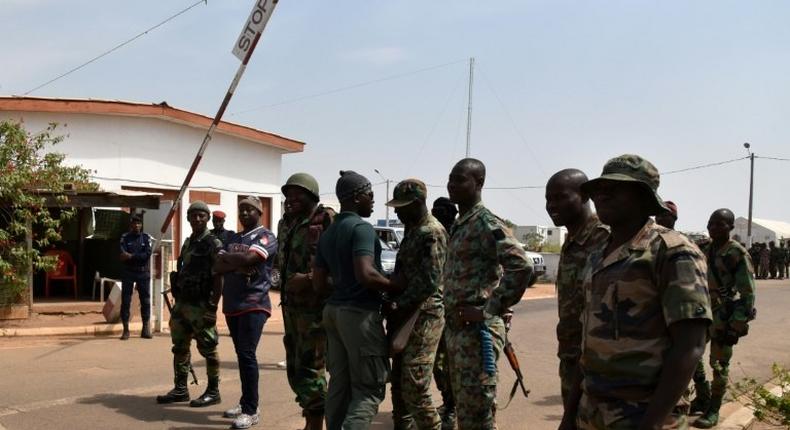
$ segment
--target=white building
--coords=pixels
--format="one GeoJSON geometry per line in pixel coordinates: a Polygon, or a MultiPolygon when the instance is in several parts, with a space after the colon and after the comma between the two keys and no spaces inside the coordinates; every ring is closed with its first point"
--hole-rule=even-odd
{"type": "MultiPolygon", "coordinates": [[[[212,120],[206,116],[170,107],[166,103],[152,104],[86,99],[56,99],[21,97],[0,97],[0,118],[21,120],[29,132],[43,131],[52,122],[60,124],[55,133],[68,136],[53,150],[67,154],[66,162],[95,171],[93,179],[105,190],[132,190],[161,193],[163,201],[172,201],[182,183],[212,120]]],[[[263,224],[271,228],[276,225],[280,217],[281,160],[283,155],[302,151],[304,143],[253,128],[222,121],[218,127],[188,189],[183,207],[195,200],[205,200],[212,210],[220,209],[227,213],[228,228],[235,229],[237,216],[237,202],[240,195],[252,194],[261,197],[264,204],[263,224]]],[[[176,243],[190,233],[184,208],[181,208],[179,215],[174,222],[176,243]]],[[[159,230],[156,213],[148,213],[146,217],[146,230],[153,232],[159,230]]]]}
{"type": "Polygon", "coordinates": [[[531,235],[539,235],[541,238],[541,244],[561,247],[563,244],[567,235],[567,229],[564,227],[551,227],[536,225],[532,225],[530,226],[516,226],[513,231],[514,234],[520,242],[525,243],[531,235]]]}
{"type": "MultiPolygon", "coordinates": [[[[105,191],[126,190],[161,194],[161,209],[147,211],[144,216],[145,230],[156,237],[166,212],[180,187],[212,121],[208,116],[170,107],[166,103],[154,104],[88,99],[59,99],[24,97],[0,97],[0,118],[22,121],[29,132],[34,133],[44,130],[51,123],[59,123],[54,135],[67,136],[60,144],[48,149],[66,154],[66,163],[93,170],[93,180],[105,191]]],[[[303,152],[304,143],[264,131],[228,122],[221,122],[215,132],[172,223],[170,237],[179,246],[191,232],[186,216],[186,208],[193,200],[204,200],[212,210],[223,210],[227,215],[226,229],[237,229],[237,203],[241,196],[249,194],[259,196],[263,203],[262,225],[275,229],[281,215],[281,161],[284,154],[303,152]]],[[[85,278],[93,275],[87,267],[85,278]]]]}
{"type": "MultiPolygon", "coordinates": [[[[767,243],[771,241],[778,243],[785,240],[790,239],[790,223],[780,221],[752,218],[752,243],[756,242],[767,243]]],[[[748,219],[743,217],[738,217],[735,221],[735,227],[732,233],[734,239],[747,244],[748,223],[748,219]]]]}

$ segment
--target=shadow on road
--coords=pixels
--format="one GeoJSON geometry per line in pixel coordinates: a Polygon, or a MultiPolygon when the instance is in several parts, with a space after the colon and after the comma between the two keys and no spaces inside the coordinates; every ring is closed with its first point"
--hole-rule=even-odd
{"type": "Polygon", "coordinates": [[[157,405],[153,396],[124,395],[112,394],[100,394],[78,401],[82,404],[100,405],[126,415],[136,420],[144,422],[159,422],[164,421],[188,424],[182,428],[197,429],[205,429],[228,428],[229,421],[221,418],[217,411],[204,410],[189,407],[187,403],[181,403],[165,405],[157,405]]]}
{"type": "Polygon", "coordinates": [[[563,403],[561,395],[549,395],[551,396],[546,396],[541,399],[534,402],[535,405],[542,406],[549,406],[560,405],[563,403]]]}

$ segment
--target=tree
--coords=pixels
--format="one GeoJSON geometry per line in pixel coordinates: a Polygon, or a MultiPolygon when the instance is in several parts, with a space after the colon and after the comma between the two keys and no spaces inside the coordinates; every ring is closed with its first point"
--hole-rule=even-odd
{"type": "Polygon", "coordinates": [[[56,213],[49,211],[44,199],[37,191],[47,191],[55,194],[56,201],[61,204],[67,201],[66,190],[98,190],[98,186],[90,181],[90,171],[81,167],[64,165],[65,154],[46,151],[62,141],[65,137],[53,135],[57,125],[52,123],[44,130],[35,134],[29,133],[22,123],[11,120],[2,120],[0,124],[0,167],[4,171],[0,178],[0,306],[20,303],[27,288],[30,270],[51,270],[56,262],[54,257],[44,257],[37,251],[60,239],[60,226],[77,212],[72,208],[64,208],[56,213]],[[27,242],[28,236],[32,237],[33,247],[29,248],[27,242]]]}
{"type": "Polygon", "coordinates": [[[538,233],[530,233],[525,236],[525,240],[524,240],[527,250],[534,252],[540,252],[543,247],[544,238],[538,233]]]}

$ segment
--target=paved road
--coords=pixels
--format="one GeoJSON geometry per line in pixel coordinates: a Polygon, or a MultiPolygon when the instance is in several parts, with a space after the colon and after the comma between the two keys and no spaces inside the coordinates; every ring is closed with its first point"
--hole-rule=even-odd
{"type": "MultiPolygon", "coordinates": [[[[230,339],[222,336],[220,343],[223,404],[205,409],[192,409],[182,404],[161,406],[155,404],[154,396],[169,390],[172,379],[168,336],[160,336],[148,341],[137,338],[125,343],[112,338],[54,338],[0,339],[0,430],[4,427],[10,430],[42,428],[53,429],[93,428],[102,429],[220,429],[229,426],[220,416],[222,410],[233,405],[240,391],[234,356],[230,339]]],[[[554,328],[556,321],[556,305],[553,299],[525,301],[517,307],[512,337],[532,392],[529,399],[516,398],[508,409],[497,412],[500,429],[522,429],[539,430],[556,428],[561,412],[556,371],[554,328]]],[[[790,365],[790,288],[789,281],[760,281],[758,289],[758,319],[754,322],[752,334],[736,347],[735,361],[740,363],[732,373],[736,380],[744,372],[762,378],[768,378],[773,361],[790,365]]],[[[300,428],[300,413],[287,386],[285,373],[274,365],[283,358],[281,321],[267,325],[258,353],[261,367],[262,425],[257,428],[291,430],[300,428]]],[[[391,406],[387,398],[372,429],[392,429],[389,417],[391,406]]],[[[499,397],[504,401],[513,382],[512,371],[504,369],[499,397]]],[[[195,352],[198,375],[204,383],[205,368],[195,352]]],[[[200,394],[205,386],[191,388],[193,396],[200,394]]]]}

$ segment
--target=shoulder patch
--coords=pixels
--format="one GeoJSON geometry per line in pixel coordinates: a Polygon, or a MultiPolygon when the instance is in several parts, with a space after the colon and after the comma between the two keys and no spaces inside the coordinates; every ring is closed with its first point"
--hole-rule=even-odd
{"type": "Polygon", "coordinates": [[[688,243],[683,235],[675,231],[670,230],[659,234],[661,238],[668,248],[673,248],[685,245],[688,243]]]}
{"type": "Polygon", "coordinates": [[[504,232],[501,228],[497,228],[493,230],[492,233],[494,237],[497,241],[504,240],[506,236],[504,232]]]}

